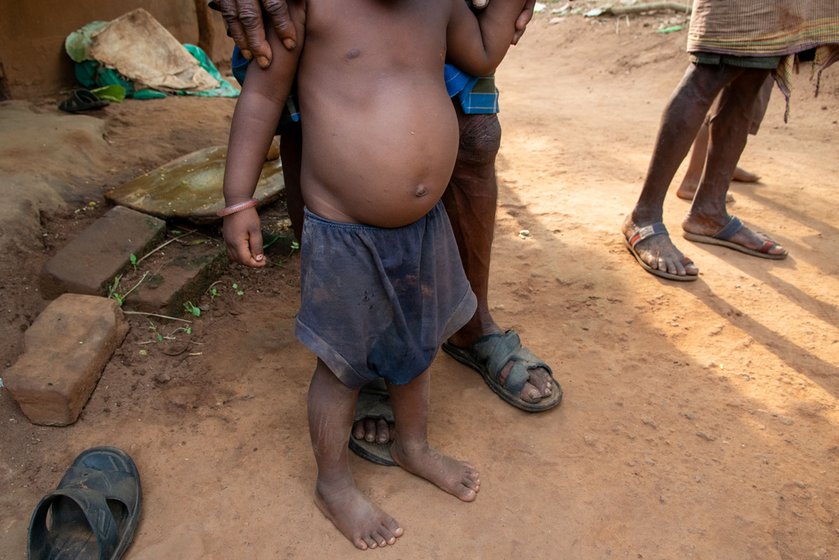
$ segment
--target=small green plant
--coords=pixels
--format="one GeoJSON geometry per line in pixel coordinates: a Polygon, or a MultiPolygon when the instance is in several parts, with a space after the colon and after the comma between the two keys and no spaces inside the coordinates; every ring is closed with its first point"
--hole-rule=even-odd
{"type": "Polygon", "coordinates": [[[143,275],[134,286],[133,286],[124,293],[120,293],[120,283],[123,275],[116,275],[108,287],[108,298],[113,299],[117,302],[120,307],[123,305],[127,297],[143,283],[149,274],[148,270],[143,275]]]}
{"type": "Polygon", "coordinates": [[[214,299],[220,295],[220,292],[217,286],[223,283],[221,281],[217,281],[213,283],[212,283],[207,290],[207,293],[210,295],[211,299],[214,299]]]}
{"type": "Polygon", "coordinates": [[[129,260],[133,268],[136,270],[138,262],[138,258],[135,254],[131,253],[129,256],[129,260]]]}
{"type": "Polygon", "coordinates": [[[299,242],[295,241],[292,241],[290,245],[290,246],[293,251],[296,251],[300,249],[300,246],[299,242]]]}
{"type": "Polygon", "coordinates": [[[197,317],[201,317],[201,309],[193,304],[190,300],[184,304],[184,309],[189,313],[197,317]]]}
{"type": "Polygon", "coordinates": [[[117,302],[120,307],[124,304],[124,296],[118,292],[121,279],[121,274],[114,277],[111,283],[108,287],[108,298],[113,299],[117,302]]]}
{"type": "MultiPolygon", "coordinates": [[[[191,324],[173,329],[170,333],[164,334],[155,322],[148,318],[148,329],[152,334],[153,339],[138,343],[144,345],[153,344],[159,342],[177,340],[176,334],[181,333],[191,335],[193,331],[191,324]]],[[[190,322],[182,319],[155,314],[139,312],[125,312],[128,314],[145,315],[169,320],[190,322]]],[[[145,354],[141,353],[141,355],[147,355],[147,351],[145,354]]]]}
{"type": "Polygon", "coordinates": [[[243,296],[245,292],[241,289],[237,283],[233,283],[231,286],[237,296],[243,296]]]}

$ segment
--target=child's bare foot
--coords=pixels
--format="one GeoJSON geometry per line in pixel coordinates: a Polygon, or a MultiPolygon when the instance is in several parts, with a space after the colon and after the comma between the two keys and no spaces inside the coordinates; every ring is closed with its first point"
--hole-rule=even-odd
{"type": "Polygon", "coordinates": [[[322,512],[358,549],[365,550],[395,544],[397,538],[403,534],[403,529],[394,519],[374,504],[354,486],[344,486],[338,489],[328,489],[326,485],[318,484],[314,494],[315,503],[322,512]]]}
{"type": "Polygon", "coordinates": [[[474,501],[480,488],[479,472],[471,465],[443,454],[425,444],[409,449],[399,444],[398,437],[391,446],[391,454],[395,462],[409,472],[427,480],[447,492],[466,502],[474,501]]]}

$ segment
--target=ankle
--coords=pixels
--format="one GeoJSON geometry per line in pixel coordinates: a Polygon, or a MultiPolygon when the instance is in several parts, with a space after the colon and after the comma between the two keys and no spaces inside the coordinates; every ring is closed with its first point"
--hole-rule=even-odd
{"type": "Polygon", "coordinates": [[[460,347],[468,347],[473,345],[480,339],[485,336],[493,334],[503,334],[503,330],[495,322],[488,310],[483,312],[479,308],[472,320],[449,338],[449,342],[454,345],[460,347]]]}
{"type": "Polygon", "coordinates": [[[351,474],[347,473],[346,475],[336,476],[323,476],[319,472],[315,486],[315,491],[322,496],[329,496],[343,493],[355,489],[355,484],[351,474]]]}
{"type": "Polygon", "coordinates": [[[391,448],[392,452],[395,450],[400,457],[408,459],[428,453],[430,448],[426,439],[406,440],[396,437],[393,442],[391,448]]]}

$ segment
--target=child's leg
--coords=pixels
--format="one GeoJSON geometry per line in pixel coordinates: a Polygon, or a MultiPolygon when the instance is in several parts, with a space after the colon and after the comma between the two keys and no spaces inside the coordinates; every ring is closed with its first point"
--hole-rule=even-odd
{"type": "Polygon", "coordinates": [[[315,492],[315,503],[328,519],[357,547],[362,550],[394,543],[403,531],[397,522],[368,499],[355,486],[348,464],[348,443],[358,391],[350,389],[343,384],[322,361],[318,361],[308,392],[308,410],[310,434],[318,470],[315,492]]]}
{"type": "Polygon", "coordinates": [[[479,473],[472,465],[442,454],[428,445],[427,436],[428,403],[429,397],[429,373],[426,371],[409,383],[401,386],[388,384],[395,418],[395,433],[391,451],[392,458],[406,470],[433,483],[445,491],[464,501],[471,501],[475,499],[480,486],[479,473]]]}

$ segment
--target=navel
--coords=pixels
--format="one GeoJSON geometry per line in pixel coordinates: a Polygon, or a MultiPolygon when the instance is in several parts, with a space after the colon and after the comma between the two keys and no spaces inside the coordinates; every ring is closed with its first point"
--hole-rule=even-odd
{"type": "Polygon", "coordinates": [[[416,197],[420,197],[424,196],[428,194],[428,189],[423,185],[418,185],[415,191],[415,195],[416,197]]]}
{"type": "Polygon", "coordinates": [[[362,52],[358,49],[355,48],[348,51],[347,50],[346,56],[345,54],[346,59],[354,59],[359,57],[361,53],[362,52]]]}

